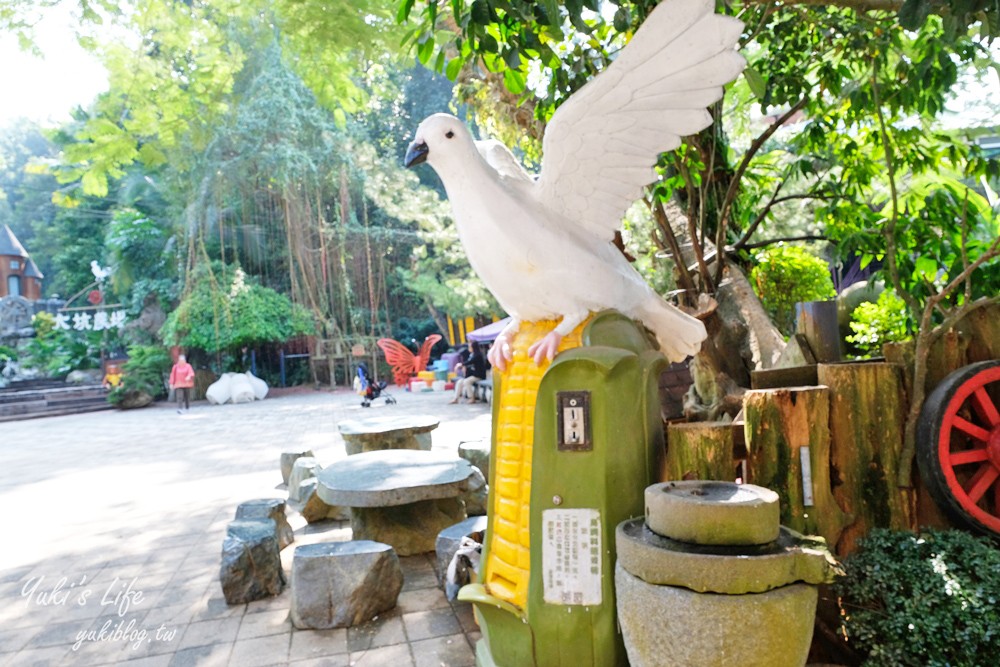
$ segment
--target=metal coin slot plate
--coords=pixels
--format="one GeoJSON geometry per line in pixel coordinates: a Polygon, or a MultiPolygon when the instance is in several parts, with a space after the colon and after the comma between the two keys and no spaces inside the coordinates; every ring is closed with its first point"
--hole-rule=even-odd
{"type": "Polygon", "coordinates": [[[591,433],[591,417],[590,392],[586,391],[557,392],[557,399],[558,451],[593,451],[593,444],[591,433]]]}

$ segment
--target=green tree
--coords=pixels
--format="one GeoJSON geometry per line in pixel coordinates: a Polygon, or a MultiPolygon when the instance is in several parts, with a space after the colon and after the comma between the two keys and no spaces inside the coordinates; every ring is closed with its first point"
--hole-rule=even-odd
{"type": "MultiPolygon", "coordinates": [[[[963,3],[905,3],[876,7],[863,1],[823,5],[754,3],[720,6],[720,11],[737,13],[747,26],[741,47],[749,62],[744,77],[731,86],[725,100],[710,110],[718,122],[660,160],[661,178],[648,202],[657,224],[655,242],[677,259],[678,284],[690,304],[699,295],[747,294],[742,290],[721,290],[734,265],[746,265],[752,250],[780,241],[833,239],[843,252],[886,257],[885,274],[900,295],[915,292],[908,304],[914,321],[929,332],[951,320],[949,305],[959,314],[978,302],[975,279],[997,274],[995,214],[982,207],[973,186],[980,177],[997,178],[997,163],[982,158],[970,133],[943,131],[936,122],[965,66],[995,66],[984,42],[997,34],[997,8],[963,3]],[[782,211],[797,205],[800,232],[789,238],[776,234],[782,211]],[[762,130],[742,122],[756,104],[770,117],[762,130]],[[927,241],[939,250],[916,266],[927,241]]],[[[504,90],[481,99],[507,101],[484,112],[508,136],[521,135],[526,153],[536,152],[540,130],[557,105],[604,67],[655,3],[650,1],[621,3],[612,17],[593,2],[494,3],[485,1],[421,4],[400,0],[399,18],[415,20],[410,42],[418,57],[459,79],[474,77],[475,67],[486,72],[478,86],[504,90]],[[533,115],[510,113],[515,106],[534,109],[533,115]]],[[[721,356],[708,365],[710,374],[737,372],[721,356]]]]}
{"type": "Polygon", "coordinates": [[[38,126],[28,121],[20,120],[0,129],[0,224],[7,224],[29,252],[43,274],[50,279],[53,268],[46,255],[35,251],[35,230],[49,225],[56,214],[56,207],[52,201],[52,196],[60,187],[53,176],[44,172],[40,165],[55,159],[58,153],[58,147],[48,140],[38,126]]]}

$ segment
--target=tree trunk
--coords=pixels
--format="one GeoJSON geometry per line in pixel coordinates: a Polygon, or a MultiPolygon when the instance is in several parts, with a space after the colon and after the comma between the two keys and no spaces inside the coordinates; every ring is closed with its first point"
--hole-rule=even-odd
{"type": "Polygon", "coordinates": [[[733,425],[728,422],[671,423],[667,429],[667,452],[665,460],[664,481],[693,480],[691,479],[733,481],[736,476],[736,465],[733,454],[733,425]]]}
{"type": "Polygon", "coordinates": [[[826,387],[797,387],[749,391],[745,400],[745,427],[748,455],[748,482],[776,491],[781,499],[781,524],[804,534],[822,535],[831,547],[837,544],[843,529],[850,522],[831,492],[830,463],[830,430],[829,426],[830,392],[826,387]],[[804,470],[803,461],[809,461],[804,470]]]}
{"type": "Polygon", "coordinates": [[[903,442],[902,437],[905,421],[906,407],[901,374],[895,365],[887,363],[854,363],[850,364],[819,364],[818,381],[830,389],[830,433],[832,441],[831,454],[835,481],[834,496],[844,511],[853,516],[853,521],[844,531],[836,547],[836,553],[842,557],[854,551],[858,539],[877,527],[905,530],[913,528],[914,498],[912,490],[899,488],[896,482],[903,442]]]}
{"type": "Polygon", "coordinates": [[[784,349],[784,341],[766,314],[746,278],[738,268],[731,266],[726,269],[726,280],[719,288],[716,295],[718,306],[705,320],[708,337],[691,366],[694,388],[685,406],[685,413],[689,419],[700,421],[715,421],[725,414],[733,418],[741,409],[743,389],[751,387],[750,371],[771,367],[784,349]]]}

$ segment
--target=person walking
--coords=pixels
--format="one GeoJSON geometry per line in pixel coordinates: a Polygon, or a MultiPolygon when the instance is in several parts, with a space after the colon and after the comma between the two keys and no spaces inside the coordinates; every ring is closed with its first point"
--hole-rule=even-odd
{"type": "Polygon", "coordinates": [[[181,403],[183,399],[184,410],[189,410],[190,395],[190,391],[194,386],[195,373],[191,365],[187,363],[185,355],[181,354],[172,368],[169,380],[169,387],[174,390],[178,406],[177,413],[181,415],[181,403]]]}

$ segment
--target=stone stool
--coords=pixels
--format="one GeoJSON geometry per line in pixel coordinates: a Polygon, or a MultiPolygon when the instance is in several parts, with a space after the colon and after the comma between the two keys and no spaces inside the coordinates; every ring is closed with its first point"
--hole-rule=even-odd
{"type": "Polygon", "coordinates": [[[318,481],[315,477],[301,482],[299,496],[302,503],[301,515],[310,524],[326,520],[349,521],[351,517],[349,508],[331,505],[322,500],[317,492],[318,481]]]}
{"type": "Polygon", "coordinates": [[[458,456],[468,461],[473,465],[479,469],[488,481],[490,472],[490,458],[491,448],[489,440],[476,440],[474,441],[464,441],[459,443],[458,448],[458,456]]]}
{"type": "Polygon", "coordinates": [[[289,483],[289,478],[295,461],[300,458],[307,457],[314,458],[314,454],[310,449],[302,452],[283,452],[280,456],[280,467],[282,478],[282,483],[286,485],[289,483]]]}
{"type": "Polygon", "coordinates": [[[286,511],[286,502],[278,497],[252,500],[241,503],[236,510],[235,519],[240,520],[270,519],[274,521],[276,526],[276,537],[278,541],[279,549],[283,549],[294,541],[294,532],[287,520],[286,511]]]}
{"type": "Polygon", "coordinates": [[[487,527],[487,516],[472,516],[443,530],[438,534],[436,542],[436,565],[439,587],[446,590],[446,577],[449,566],[463,539],[467,537],[481,543],[487,527]]]}
{"type": "Polygon", "coordinates": [[[363,540],[359,541],[303,545],[295,549],[292,567],[291,621],[298,629],[327,629],[353,626],[368,621],[374,616],[395,606],[403,583],[403,576],[398,557],[391,546],[376,542],[363,540]]]}
{"type": "Polygon", "coordinates": [[[297,502],[303,500],[300,495],[302,482],[315,477],[322,467],[314,457],[300,457],[294,461],[287,485],[288,494],[289,500],[297,502]]]}
{"type": "Polygon", "coordinates": [[[280,594],[286,582],[280,559],[276,523],[271,519],[234,520],[227,526],[227,535],[223,543],[220,581],[227,604],[242,604],[280,594]]]}

